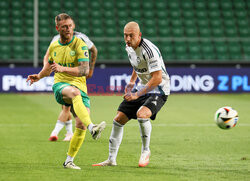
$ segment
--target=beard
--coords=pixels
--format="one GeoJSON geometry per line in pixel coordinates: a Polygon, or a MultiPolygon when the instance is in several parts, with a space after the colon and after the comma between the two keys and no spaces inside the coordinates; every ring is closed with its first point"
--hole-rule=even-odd
{"type": "Polygon", "coordinates": [[[63,42],[68,42],[72,39],[73,35],[73,31],[72,33],[64,33],[60,34],[60,36],[63,42]]]}

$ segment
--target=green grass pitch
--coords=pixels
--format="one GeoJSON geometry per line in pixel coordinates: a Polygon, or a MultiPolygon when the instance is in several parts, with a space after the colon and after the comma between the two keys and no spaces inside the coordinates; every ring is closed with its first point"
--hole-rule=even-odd
{"type": "Polygon", "coordinates": [[[108,141],[117,107],[122,100],[122,96],[91,96],[91,119],[96,123],[107,121],[107,127],[103,133],[101,139],[97,141],[92,140],[91,136],[88,132],[86,138],[74,162],[83,170],[69,170],[62,167],[65,158],[69,143],[63,141],[65,129],[60,133],[58,142],[49,142],[48,138],[56,122],[60,109],[52,94],[0,94],[0,180],[36,181],[40,180],[57,181],[95,180],[120,181],[126,180],[133,181],[139,180],[186,181],[209,181],[213,180],[234,181],[250,180],[250,98],[250,94],[179,94],[171,95],[167,102],[158,115],[156,120],[152,122],[151,150],[152,154],[150,164],[144,168],[138,168],[138,162],[140,154],[141,142],[137,120],[131,120],[125,127],[123,140],[118,154],[117,167],[91,167],[92,164],[106,160],[108,156],[108,141]],[[239,114],[239,121],[236,127],[230,130],[221,130],[214,123],[214,113],[218,108],[226,105],[235,108],[239,114]]]}

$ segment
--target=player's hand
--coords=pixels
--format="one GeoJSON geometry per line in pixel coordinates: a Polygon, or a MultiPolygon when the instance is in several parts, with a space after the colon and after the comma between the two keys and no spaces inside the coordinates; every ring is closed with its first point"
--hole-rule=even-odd
{"type": "Polygon", "coordinates": [[[40,79],[39,75],[37,74],[31,74],[33,75],[29,75],[26,81],[26,82],[30,82],[29,85],[31,85],[35,82],[39,81],[40,79]]]}
{"type": "Polygon", "coordinates": [[[60,73],[64,71],[64,67],[56,63],[52,63],[51,66],[50,64],[52,72],[59,73],[60,73]]]}
{"type": "Polygon", "coordinates": [[[138,93],[134,93],[128,92],[130,93],[125,93],[125,95],[123,96],[125,100],[130,101],[138,99],[140,97],[136,94],[138,93]]]}
{"type": "Polygon", "coordinates": [[[136,83],[130,83],[126,85],[125,90],[125,94],[130,93],[132,90],[135,84],[136,83]]]}

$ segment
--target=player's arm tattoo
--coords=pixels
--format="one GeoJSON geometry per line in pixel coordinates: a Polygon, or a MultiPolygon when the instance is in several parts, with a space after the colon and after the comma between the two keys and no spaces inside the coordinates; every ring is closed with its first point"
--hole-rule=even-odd
{"type": "Polygon", "coordinates": [[[91,60],[89,64],[90,64],[89,67],[90,70],[93,70],[95,66],[95,59],[93,62],[93,56],[90,57],[92,57],[91,60]]]}
{"type": "Polygon", "coordinates": [[[89,62],[87,61],[82,61],[80,62],[79,63],[78,69],[79,71],[78,76],[80,77],[81,76],[85,76],[89,74],[89,62]]]}
{"type": "Polygon", "coordinates": [[[92,70],[94,69],[97,57],[97,52],[98,54],[97,48],[95,46],[94,44],[90,50],[91,51],[91,55],[90,64],[89,62],[90,66],[89,69],[92,70]]]}

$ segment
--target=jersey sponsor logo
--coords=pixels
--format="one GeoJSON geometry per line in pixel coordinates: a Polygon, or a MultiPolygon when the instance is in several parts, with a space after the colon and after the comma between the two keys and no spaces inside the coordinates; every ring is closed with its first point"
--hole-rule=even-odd
{"type": "Polygon", "coordinates": [[[157,60],[153,60],[148,62],[150,63],[148,64],[153,64],[157,62],[157,60]]]}
{"type": "Polygon", "coordinates": [[[152,69],[158,67],[158,64],[157,63],[155,64],[150,65],[151,70],[152,69]]]}
{"type": "Polygon", "coordinates": [[[56,56],[56,52],[54,52],[54,58],[56,56]]]}
{"type": "Polygon", "coordinates": [[[75,67],[75,64],[73,63],[63,63],[65,64],[57,63],[60,65],[64,67],[75,67]]]}
{"type": "Polygon", "coordinates": [[[76,54],[76,52],[74,51],[70,51],[70,55],[73,56],[77,55],[76,54]]]}
{"type": "Polygon", "coordinates": [[[134,66],[133,67],[136,72],[138,72],[142,73],[147,72],[147,68],[144,68],[140,69],[134,66]]]}
{"type": "Polygon", "coordinates": [[[80,47],[83,49],[81,50],[88,50],[87,46],[80,47]]]}

